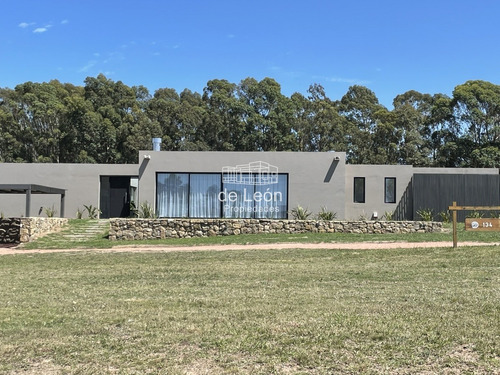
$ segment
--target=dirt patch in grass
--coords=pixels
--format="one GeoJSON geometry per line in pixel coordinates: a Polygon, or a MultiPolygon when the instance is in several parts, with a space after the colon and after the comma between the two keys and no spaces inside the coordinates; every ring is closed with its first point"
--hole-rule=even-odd
{"type": "MultiPolygon", "coordinates": [[[[253,244],[226,244],[222,245],[218,244],[189,246],[147,245],[119,245],[111,248],[99,249],[83,249],[79,248],[71,249],[25,249],[14,247],[0,247],[0,255],[28,254],[33,253],[81,252],[86,252],[90,251],[104,253],[127,252],[174,252],[217,251],[242,250],[265,250],[288,249],[346,249],[359,250],[382,249],[402,249],[425,248],[444,248],[453,246],[451,241],[433,242],[409,242],[377,241],[367,241],[365,242],[358,242],[342,243],[338,242],[324,243],[275,243],[253,244]]],[[[500,246],[500,242],[487,243],[483,242],[459,242],[458,247],[487,246],[500,246]]]]}

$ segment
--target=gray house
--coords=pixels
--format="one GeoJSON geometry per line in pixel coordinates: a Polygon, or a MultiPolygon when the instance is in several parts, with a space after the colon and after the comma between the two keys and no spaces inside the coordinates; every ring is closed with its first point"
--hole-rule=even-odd
{"type": "Polygon", "coordinates": [[[53,208],[65,217],[75,217],[77,210],[82,210],[85,204],[100,208],[102,218],[131,216],[131,208],[145,201],[153,206],[158,216],[173,218],[195,217],[220,218],[288,218],[290,211],[300,205],[313,213],[319,212],[323,207],[336,213],[338,219],[380,219],[387,212],[393,212],[396,219],[418,219],[416,212],[423,208],[433,209],[436,214],[445,210],[454,200],[463,205],[500,205],[500,177],[498,168],[475,169],[455,168],[417,168],[405,165],[345,165],[345,153],[339,152],[304,153],[300,152],[240,152],[140,151],[138,164],[120,165],[73,164],[30,164],[0,163],[0,214],[7,216],[44,216],[45,207],[53,208]]]}

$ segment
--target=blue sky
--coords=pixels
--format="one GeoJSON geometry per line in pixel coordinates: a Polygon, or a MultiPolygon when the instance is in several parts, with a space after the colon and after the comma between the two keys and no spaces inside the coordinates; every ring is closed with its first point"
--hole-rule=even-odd
{"type": "Polygon", "coordinates": [[[201,93],[210,79],[225,79],[236,84],[248,76],[257,79],[272,77],[282,86],[282,93],[288,96],[295,92],[305,94],[312,83],[322,84],[331,100],[341,99],[351,85],[360,84],[373,90],[382,104],[391,109],[394,97],[409,90],[450,95],[456,86],[472,79],[482,79],[496,84],[500,84],[500,29],[499,25],[500,1],[427,0],[406,2],[399,0],[360,1],[232,0],[135,1],[18,0],[2,2],[0,18],[0,87],[12,88],[27,81],[44,82],[54,79],[83,86],[85,78],[103,73],[109,78],[130,85],[145,85],[152,93],[159,88],[175,88],[179,93],[186,88],[201,93]]]}

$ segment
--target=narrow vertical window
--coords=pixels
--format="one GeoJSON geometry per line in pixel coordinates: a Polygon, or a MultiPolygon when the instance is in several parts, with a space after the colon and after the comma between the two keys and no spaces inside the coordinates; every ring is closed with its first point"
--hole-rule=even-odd
{"type": "Polygon", "coordinates": [[[387,203],[396,203],[396,178],[392,177],[387,177],[385,178],[384,187],[384,202],[387,203]]]}
{"type": "Polygon", "coordinates": [[[363,177],[355,177],[354,180],[354,202],[357,203],[365,203],[365,178],[363,177]]]}

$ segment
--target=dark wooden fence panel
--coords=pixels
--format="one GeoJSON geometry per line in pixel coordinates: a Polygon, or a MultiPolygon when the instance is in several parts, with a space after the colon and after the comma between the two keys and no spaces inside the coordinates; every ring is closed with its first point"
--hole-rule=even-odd
{"type": "MultiPolygon", "coordinates": [[[[432,209],[435,215],[435,220],[440,220],[439,213],[446,211],[453,201],[456,201],[458,205],[466,206],[496,206],[500,205],[500,175],[454,174],[414,174],[412,181],[413,205],[413,220],[420,219],[416,212],[422,209],[432,209]]],[[[458,221],[464,221],[469,212],[458,212],[458,221]]],[[[485,216],[492,214],[499,214],[494,212],[484,212],[485,216]]]]}

